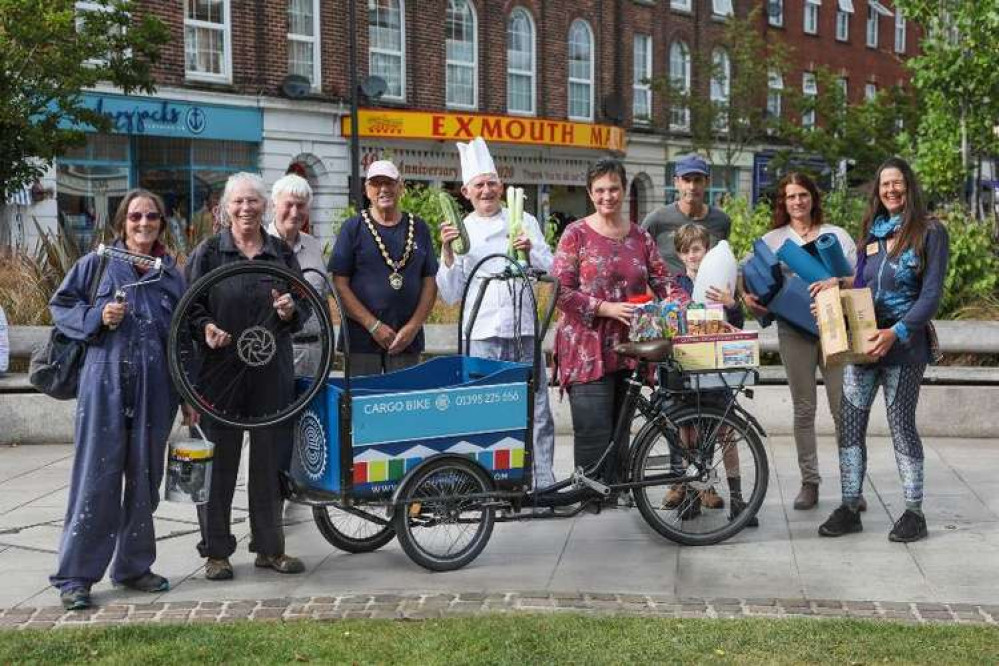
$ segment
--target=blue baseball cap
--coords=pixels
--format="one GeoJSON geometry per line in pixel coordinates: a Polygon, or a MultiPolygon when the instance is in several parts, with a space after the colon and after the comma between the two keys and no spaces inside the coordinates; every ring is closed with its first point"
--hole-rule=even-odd
{"type": "Polygon", "coordinates": [[[689,154],[681,157],[677,160],[675,174],[679,178],[691,174],[701,174],[706,176],[710,176],[709,166],[707,162],[701,157],[695,154],[689,154]]]}

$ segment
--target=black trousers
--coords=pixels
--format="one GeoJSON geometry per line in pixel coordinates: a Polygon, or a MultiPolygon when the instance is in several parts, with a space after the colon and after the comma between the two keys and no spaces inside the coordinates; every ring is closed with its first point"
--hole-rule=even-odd
{"type": "MultiPolygon", "coordinates": [[[[569,389],[569,396],[574,435],[574,467],[587,468],[598,460],[610,442],[618,417],[622,408],[627,387],[626,380],[630,373],[627,369],[605,375],[596,381],[572,385],[569,389]]],[[[625,463],[612,454],[601,469],[603,479],[609,482],[616,482],[618,478],[618,465],[625,463]]],[[[621,437],[627,438],[630,434],[626,431],[621,437]]],[[[623,442],[615,442],[619,447],[623,442]]]]}
{"type": "MultiPolygon", "coordinates": [[[[287,465],[291,454],[293,432],[290,426],[282,426],[251,431],[249,448],[250,456],[247,488],[251,534],[250,550],[266,556],[284,555],[285,547],[282,519],[283,502],[279,474],[287,465]]],[[[197,546],[202,557],[227,558],[236,551],[236,540],[231,531],[232,505],[243,444],[243,431],[208,421],[204,426],[207,436],[215,445],[209,501],[197,508],[202,540],[197,546]]]]}

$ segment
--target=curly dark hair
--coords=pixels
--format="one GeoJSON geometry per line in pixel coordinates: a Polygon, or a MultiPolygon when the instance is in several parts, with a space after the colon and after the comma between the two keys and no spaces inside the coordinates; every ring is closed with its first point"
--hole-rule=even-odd
{"type": "Polygon", "coordinates": [[[789,224],[790,218],[786,206],[786,190],[788,185],[793,184],[802,187],[808,191],[812,199],[811,217],[813,224],[820,226],[823,222],[823,213],[821,203],[821,193],[814,181],[807,175],[801,172],[792,171],[786,174],[777,184],[773,220],[771,229],[776,229],[789,224]]]}

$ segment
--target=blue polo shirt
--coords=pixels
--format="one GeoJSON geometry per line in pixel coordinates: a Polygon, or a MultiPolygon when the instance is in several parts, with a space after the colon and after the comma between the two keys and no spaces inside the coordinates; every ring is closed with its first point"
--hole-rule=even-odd
{"type": "MultiPolygon", "coordinates": [[[[362,304],[377,318],[397,331],[409,321],[418,305],[424,278],[436,276],[438,264],[429,229],[424,220],[414,217],[414,247],[411,256],[402,270],[403,286],[399,291],[389,285],[390,268],[384,259],[370,231],[359,215],[344,222],[337,236],[328,268],[331,274],[350,278],[350,287],[362,304]]],[[[372,220],[390,257],[395,261],[401,258],[405,249],[410,217],[407,213],[401,222],[391,227],[382,226],[372,220]]],[[[384,351],[362,325],[348,318],[347,322],[350,339],[350,353],[378,353],[384,351]]],[[[418,353],[424,349],[424,334],[422,328],[403,353],[418,353]]]]}

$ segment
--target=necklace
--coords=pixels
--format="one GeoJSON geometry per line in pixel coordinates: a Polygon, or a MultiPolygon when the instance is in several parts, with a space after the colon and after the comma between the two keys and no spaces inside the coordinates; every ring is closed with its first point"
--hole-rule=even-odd
{"type": "Polygon", "coordinates": [[[398,260],[393,260],[390,256],[379,233],[371,219],[367,210],[362,210],[362,218],[376,243],[384,260],[391,271],[388,278],[388,282],[391,288],[398,291],[403,288],[403,277],[401,272],[411,256],[414,245],[414,229],[415,225],[412,217],[405,213],[403,215],[403,221],[408,215],[409,219],[406,243],[402,257],[398,260]]]}
{"type": "Polygon", "coordinates": [[[806,230],[800,231],[792,226],[794,230],[805,243],[809,243],[809,238],[813,236],[817,236],[819,229],[818,225],[812,225],[809,226],[806,230]]]}

